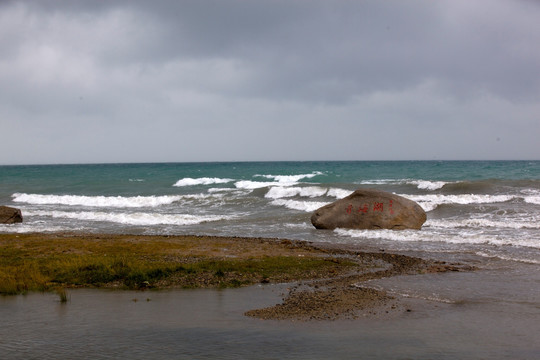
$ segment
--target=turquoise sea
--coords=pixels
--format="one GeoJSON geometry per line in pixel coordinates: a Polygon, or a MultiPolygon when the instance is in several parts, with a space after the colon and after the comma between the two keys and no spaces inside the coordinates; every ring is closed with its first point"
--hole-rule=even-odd
{"type": "Polygon", "coordinates": [[[24,224],[0,225],[0,232],[68,231],[157,234],[200,234],[290,238],[314,241],[361,244],[395,250],[413,250],[444,252],[468,252],[487,257],[496,257],[540,264],[540,161],[400,161],[396,162],[292,162],[186,163],[6,166],[0,167],[0,204],[22,208],[24,224]],[[374,188],[396,193],[418,202],[427,212],[428,220],[421,231],[316,231],[310,223],[311,213],[319,207],[343,197],[360,187],[374,188]]]}
{"type": "MultiPolygon", "coordinates": [[[[242,316],[242,296],[254,296],[252,292],[187,292],[152,295],[156,302],[132,304],[125,298],[138,296],[110,294],[102,305],[88,299],[101,296],[91,292],[73,292],[73,302],[93,304],[72,310],[77,306],[59,307],[57,314],[46,309],[31,311],[41,300],[30,297],[0,298],[0,314],[4,321],[4,330],[0,330],[0,349],[15,358],[27,358],[49,349],[51,357],[69,354],[71,334],[77,333],[79,343],[92,342],[86,357],[110,358],[98,352],[101,345],[117,357],[146,358],[149,353],[140,344],[147,344],[158,358],[303,358],[528,359],[539,358],[540,308],[540,161],[368,161],[364,162],[264,162],[115,164],[0,166],[0,204],[21,208],[25,220],[22,224],[0,225],[1,233],[46,232],[80,232],[151,234],[189,234],[286,238],[353,246],[370,251],[389,251],[475,266],[479,270],[471,272],[398,277],[372,281],[368,285],[404,298],[423,302],[411,315],[376,323],[352,322],[328,325],[296,325],[260,323],[242,316]],[[310,223],[311,214],[319,207],[346,196],[357,188],[373,188],[396,193],[419,203],[427,213],[427,220],[421,230],[316,230],[310,223]],[[59,321],[51,332],[27,333],[19,320],[36,311],[50,315],[27,320],[50,324],[59,321]],[[187,320],[197,310],[186,310],[196,302],[216,307],[212,316],[200,314],[200,325],[187,320]],[[229,296],[238,307],[225,314],[221,311],[229,296]],[[155,322],[156,314],[166,310],[170,316],[165,324],[155,322]],[[124,319],[113,315],[124,312],[131,314],[124,319]],[[56,348],[46,347],[47,340],[55,344],[56,348]],[[143,326],[151,326],[151,333],[146,333],[143,326]],[[78,324],[81,316],[86,319],[84,324],[78,324]],[[156,349],[148,344],[160,344],[156,349]]],[[[279,301],[262,290],[261,301],[279,301]]]]}

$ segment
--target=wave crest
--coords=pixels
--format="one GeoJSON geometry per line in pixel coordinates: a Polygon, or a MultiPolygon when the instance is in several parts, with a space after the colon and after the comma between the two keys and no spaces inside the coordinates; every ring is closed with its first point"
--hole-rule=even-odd
{"type": "Polygon", "coordinates": [[[132,213],[93,212],[91,211],[76,212],[58,211],[26,211],[26,215],[31,216],[38,216],[79,220],[90,221],[111,222],[129,225],[149,226],[150,225],[191,225],[222,220],[229,220],[234,216],[214,215],[169,214],[147,213],[136,212],[132,213]]]}
{"type": "Polygon", "coordinates": [[[533,222],[529,221],[515,221],[508,219],[499,221],[487,219],[473,219],[450,220],[430,219],[424,225],[425,227],[442,228],[452,229],[457,228],[485,228],[508,229],[540,229],[540,223],[536,221],[533,222]]]}
{"type": "Polygon", "coordinates": [[[257,174],[253,176],[256,177],[263,177],[268,179],[272,179],[278,183],[279,184],[286,184],[291,185],[296,183],[303,179],[307,179],[312,178],[319,175],[323,175],[323,173],[319,171],[315,171],[309,174],[286,175],[265,175],[257,174]]]}
{"type": "Polygon", "coordinates": [[[171,195],[157,196],[137,196],[133,197],[113,196],[93,196],[71,195],[51,195],[37,194],[15,193],[12,196],[14,202],[31,204],[36,205],[61,205],[78,206],[101,207],[127,208],[144,207],[157,207],[163,205],[168,205],[183,198],[179,195],[175,196],[171,195]]]}
{"type": "Polygon", "coordinates": [[[514,199],[517,197],[510,195],[482,195],[474,194],[452,195],[431,194],[427,195],[400,195],[416,202],[426,211],[430,211],[436,209],[439,205],[446,204],[456,204],[463,205],[476,204],[497,203],[506,202],[514,199]]]}
{"type": "Polygon", "coordinates": [[[336,228],[334,231],[337,235],[352,238],[357,238],[392,241],[399,242],[426,242],[456,244],[479,245],[489,244],[499,246],[518,246],[534,248],[540,248],[540,243],[535,239],[530,239],[510,240],[503,236],[495,236],[478,232],[472,232],[462,231],[455,234],[448,233],[444,234],[436,232],[424,230],[420,231],[414,230],[402,230],[398,231],[390,230],[361,230],[336,228]]]}
{"type": "Polygon", "coordinates": [[[403,179],[374,179],[372,180],[364,180],[359,183],[362,185],[412,185],[416,186],[419,190],[431,190],[429,191],[438,190],[451,183],[444,181],[421,180],[403,179]]]}
{"type": "Polygon", "coordinates": [[[324,206],[330,203],[324,202],[301,201],[286,199],[275,199],[269,203],[276,206],[283,206],[289,209],[303,211],[308,212],[312,212],[323,206],[324,206]]]}
{"type": "Polygon", "coordinates": [[[173,186],[178,187],[189,186],[204,185],[219,184],[228,183],[234,181],[233,179],[223,178],[214,178],[204,177],[202,178],[184,178],[177,181],[173,186]]]}
{"type": "Polygon", "coordinates": [[[327,193],[328,189],[319,187],[285,187],[277,186],[269,189],[265,196],[267,198],[277,199],[287,197],[299,196],[304,197],[309,197],[311,198],[323,196],[327,193]]]}

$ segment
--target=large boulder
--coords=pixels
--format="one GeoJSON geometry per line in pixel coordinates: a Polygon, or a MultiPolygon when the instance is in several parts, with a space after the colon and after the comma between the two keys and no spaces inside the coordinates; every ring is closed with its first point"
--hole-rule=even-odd
{"type": "Polygon", "coordinates": [[[359,189],[350,195],[342,199],[322,207],[316,210],[311,217],[312,224],[318,229],[333,229],[337,228],[356,229],[420,229],[422,225],[426,220],[426,213],[416,202],[394,194],[377,190],[369,189],[359,189]]]}
{"type": "Polygon", "coordinates": [[[0,206],[0,224],[6,224],[21,223],[23,220],[22,215],[20,209],[4,206],[0,206]]]}

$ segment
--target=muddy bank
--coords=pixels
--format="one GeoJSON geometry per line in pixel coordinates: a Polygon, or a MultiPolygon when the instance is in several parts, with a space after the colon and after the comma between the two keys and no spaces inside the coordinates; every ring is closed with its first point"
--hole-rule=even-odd
{"type": "Polygon", "coordinates": [[[320,320],[353,319],[360,317],[385,317],[395,313],[412,311],[398,299],[383,292],[369,287],[364,283],[368,280],[400,275],[418,275],[437,272],[458,271],[471,271],[471,267],[458,264],[452,264],[396,254],[363,252],[337,248],[325,247],[324,249],[334,256],[344,257],[357,262],[358,266],[353,272],[343,276],[337,276],[324,279],[302,282],[293,286],[281,304],[266,308],[248,311],[245,315],[265,319],[283,320],[287,319],[298,320],[320,320]]]}

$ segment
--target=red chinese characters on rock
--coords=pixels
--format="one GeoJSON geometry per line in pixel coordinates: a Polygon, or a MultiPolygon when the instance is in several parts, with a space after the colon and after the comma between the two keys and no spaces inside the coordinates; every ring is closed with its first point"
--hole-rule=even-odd
{"type": "MultiPolygon", "coordinates": [[[[370,207],[368,203],[364,203],[362,206],[357,208],[356,212],[359,213],[364,213],[364,214],[368,213],[369,209],[371,208],[373,212],[384,212],[385,208],[384,203],[382,202],[374,202],[372,207],[370,207]]],[[[387,208],[386,208],[391,215],[394,215],[393,202],[392,200],[389,200],[389,203],[387,208]]],[[[345,209],[347,214],[352,214],[354,210],[353,204],[349,204],[345,209]]]]}
{"type": "Polygon", "coordinates": [[[384,208],[383,203],[375,202],[373,206],[373,211],[383,212],[384,208]]]}

